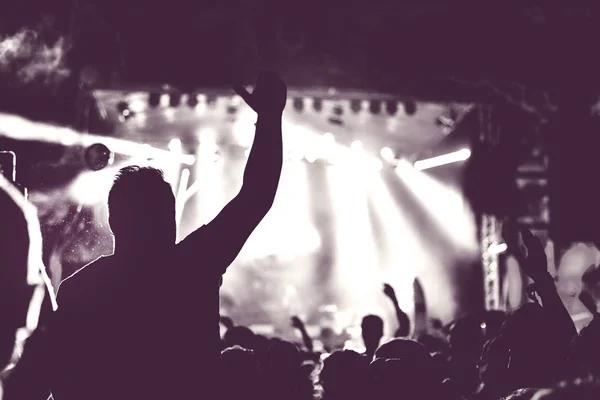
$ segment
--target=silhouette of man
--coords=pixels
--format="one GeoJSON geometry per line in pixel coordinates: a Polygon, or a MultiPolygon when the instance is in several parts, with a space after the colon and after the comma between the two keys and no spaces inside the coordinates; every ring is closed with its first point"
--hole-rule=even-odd
{"type": "Polygon", "coordinates": [[[379,346],[384,334],[384,327],[383,320],[379,317],[375,315],[368,315],[363,318],[361,325],[363,341],[365,345],[366,350],[365,355],[370,359],[368,360],[372,360],[374,356],[376,351],[379,346]]]}
{"type": "Polygon", "coordinates": [[[241,190],[213,221],[201,227],[176,245],[175,201],[171,188],[164,180],[161,172],[152,168],[126,167],[118,173],[108,198],[109,222],[115,241],[114,254],[94,261],[63,282],[58,291],[58,309],[49,328],[49,351],[46,378],[38,376],[42,391],[51,390],[55,400],[126,399],[173,399],[218,397],[220,352],[219,319],[219,288],[222,275],[237,256],[248,237],[272,206],[279,181],[282,165],[282,144],[281,117],[286,102],[287,90],[283,81],[274,73],[262,73],[252,94],[241,88],[235,89],[258,114],[254,144],[249,156],[241,190]]]}

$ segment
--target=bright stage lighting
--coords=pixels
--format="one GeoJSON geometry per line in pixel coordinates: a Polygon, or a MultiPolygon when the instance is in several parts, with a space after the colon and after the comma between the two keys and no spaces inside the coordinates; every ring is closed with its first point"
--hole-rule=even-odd
{"type": "Polygon", "coordinates": [[[170,103],[170,96],[171,95],[163,93],[165,94],[161,94],[160,99],[160,106],[163,107],[168,107],[170,103]]]}
{"type": "Polygon", "coordinates": [[[357,141],[352,142],[351,147],[351,149],[359,151],[359,150],[363,150],[363,145],[361,141],[359,140],[355,140],[357,141]]]}
{"type": "Polygon", "coordinates": [[[388,147],[383,147],[385,148],[382,148],[380,153],[382,158],[386,161],[389,162],[393,161],[395,156],[393,150],[388,147]]]}
{"type": "Polygon", "coordinates": [[[169,151],[170,151],[174,153],[181,154],[182,152],[182,144],[180,139],[176,138],[173,138],[169,143],[169,147],[168,145],[169,151]]]}
{"type": "Polygon", "coordinates": [[[0,125],[2,129],[0,132],[0,136],[4,136],[15,140],[34,141],[59,144],[65,146],[77,146],[88,147],[97,143],[103,144],[113,152],[123,155],[134,157],[144,157],[165,160],[169,160],[183,164],[192,165],[196,162],[194,155],[180,154],[174,154],[164,149],[155,148],[147,144],[143,144],[127,140],[104,136],[81,133],[66,127],[62,127],[44,123],[34,122],[21,117],[0,113],[0,125]]]}
{"type": "Polygon", "coordinates": [[[447,234],[449,239],[466,251],[473,252],[478,250],[476,235],[477,229],[471,209],[460,191],[443,183],[414,167],[407,160],[400,160],[396,168],[396,172],[399,177],[437,223],[442,230],[447,234]]]}
{"type": "Polygon", "coordinates": [[[458,151],[431,158],[418,161],[414,163],[414,168],[418,170],[424,170],[456,162],[463,161],[469,159],[471,155],[471,151],[468,149],[463,149],[458,151]]]}
{"type": "Polygon", "coordinates": [[[493,255],[497,255],[502,253],[508,250],[508,247],[506,243],[495,243],[491,245],[490,245],[487,251],[489,254],[493,255]]]}

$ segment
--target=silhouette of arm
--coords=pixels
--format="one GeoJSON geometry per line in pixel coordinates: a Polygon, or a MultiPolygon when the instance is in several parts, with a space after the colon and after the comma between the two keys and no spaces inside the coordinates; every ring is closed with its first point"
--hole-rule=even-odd
{"type": "Polygon", "coordinates": [[[202,229],[204,233],[201,237],[205,238],[212,247],[218,250],[217,260],[211,260],[217,265],[226,268],[232,263],[241,250],[247,239],[270,209],[273,203],[281,174],[283,160],[282,137],[282,114],[286,103],[287,89],[284,82],[274,73],[261,73],[253,93],[249,93],[243,88],[237,86],[236,91],[241,95],[248,105],[258,113],[255,136],[244,173],[242,188],[236,197],[219,213],[217,217],[202,229]]]}
{"type": "Polygon", "coordinates": [[[408,337],[410,334],[411,325],[410,327],[410,319],[406,313],[402,310],[400,306],[396,296],[395,291],[392,286],[388,284],[384,284],[384,293],[392,302],[395,310],[396,316],[398,323],[398,328],[395,334],[396,337],[408,337]]]}
{"type": "Polygon", "coordinates": [[[554,330],[557,337],[565,344],[569,344],[572,339],[577,333],[574,323],[558,294],[554,280],[552,276],[548,271],[548,266],[545,251],[540,241],[532,232],[524,228],[519,231],[524,247],[528,250],[525,255],[518,243],[518,236],[514,233],[508,233],[505,235],[510,248],[512,249],[521,267],[524,271],[535,283],[535,289],[542,301],[542,306],[554,323],[554,330]]]}
{"type": "Polygon", "coordinates": [[[312,339],[308,333],[304,324],[302,320],[298,317],[294,316],[293,318],[292,316],[292,326],[300,331],[302,338],[304,344],[307,350],[312,353],[314,348],[312,339]]]}
{"type": "Polygon", "coordinates": [[[282,141],[281,116],[273,115],[259,115],[256,127],[255,139],[248,160],[244,175],[242,188],[236,197],[228,203],[218,216],[205,227],[207,237],[217,246],[222,257],[219,261],[226,267],[236,258],[249,236],[271,208],[274,200],[282,168],[282,141]]]}

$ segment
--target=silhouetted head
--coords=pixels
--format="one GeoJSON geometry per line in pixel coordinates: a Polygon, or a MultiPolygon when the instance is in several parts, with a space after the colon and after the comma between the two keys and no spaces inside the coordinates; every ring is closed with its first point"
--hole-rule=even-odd
{"type": "Polygon", "coordinates": [[[116,248],[120,251],[147,252],[153,250],[159,250],[175,245],[176,234],[175,199],[170,185],[164,180],[163,173],[158,169],[147,167],[130,166],[121,169],[116,176],[108,197],[109,219],[110,227],[115,236],[116,248]]]}
{"type": "Polygon", "coordinates": [[[221,355],[221,372],[223,379],[223,383],[221,396],[224,400],[246,398],[244,397],[253,398],[259,397],[260,370],[258,361],[253,351],[237,346],[224,350],[221,355]]]}
{"type": "Polygon", "coordinates": [[[538,304],[528,303],[523,306],[508,316],[502,328],[502,336],[509,351],[510,361],[508,371],[511,383],[518,387],[540,387],[563,378],[567,365],[568,346],[564,345],[560,339],[555,336],[555,331],[552,320],[545,309],[538,304]]]}
{"type": "Polygon", "coordinates": [[[227,330],[225,334],[224,339],[226,347],[240,346],[246,349],[254,350],[255,344],[255,336],[251,329],[247,327],[243,326],[235,326],[227,330]]]}
{"type": "Polygon", "coordinates": [[[320,374],[320,381],[323,387],[325,399],[362,399],[366,393],[368,378],[369,364],[367,358],[351,350],[335,351],[324,360],[323,367],[320,374]]]}
{"type": "Polygon", "coordinates": [[[365,346],[367,348],[367,352],[372,352],[373,354],[378,347],[383,336],[383,320],[379,317],[375,315],[368,315],[363,318],[361,326],[362,330],[362,335],[365,346]]]}
{"type": "MultiPolygon", "coordinates": [[[[18,329],[26,326],[26,320],[33,293],[37,285],[43,285],[43,281],[33,281],[30,273],[41,266],[42,245],[39,224],[34,209],[17,190],[0,175],[0,322],[0,370],[4,368],[9,361],[15,344],[15,335],[18,329]]],[[[31,309],[32,312],[39,312],[41,305],[40,301],[37,310],[31,309]]]]}
{"type": "Polygon", "coordinates": [[[403,398],[414,400],[439,398],[439,385],[441,385],[441,380],[428,368],[423,368],[413,365],[410,359],[387,359],[377,358],[371,365],[371,375],[373,379],[373,398],[382,399],[382,400],[403,398]]]}
{"type": "Polygon", "coordinates": [[[411,339],[400,338],[396,338],[380,346],[375,353],[376,358],[409,360],[416,365],[424,365],[431,366],[431,355],[423,345],[411,339]]]}

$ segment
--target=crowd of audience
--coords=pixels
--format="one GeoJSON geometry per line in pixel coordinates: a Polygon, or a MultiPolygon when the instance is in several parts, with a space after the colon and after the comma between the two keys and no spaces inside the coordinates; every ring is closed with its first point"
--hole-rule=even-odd
{"type": "MultiPolygon", "coordinates": [[[[298,330],[299,344],[257,334],[223,316],[220,321],[227,331],[218,343],[218,288],[220,277],[272,203],[281,168],[281,112],[285,103],[285,85],[277,78],[261,76],[254,94],[240,93],[258,113],[257,136],[239,196],[211,223],[174,245],[173,197],[158,171],[132,167],[120,172],[109,197],[110,223],[115,236],[115,255],[98,260],[62,283],[56,300],[49,289],[44,302],[32,294],[49,285],[42,266],[31,261],[41,247],[24,197],[3,179],[0,186],[0,363],[7,367],[2,376],[5,399],[47,399],[51,392],[55,400],[72,399],[246,399],[347,400],[356,399],[401,400],[600,399],[600,387],[594,378],[600,373],[600,324],[597,317],[579,334],[558,295],[541,243],[528,230],[506,230],[505,241],[533,283],[531,301],[512,313],[492,311],[460,318],[449,327],[445,337],[415,330],[408,316],[399,307],[393,287],[384,284],[383,291],[394,304],[398,324],[394,340],[383,342],[384,323],[379,316],[366,315],[361,324],[365,353],[331,347],[317,352],[303,322],[295,316],[290,323],[298,330]],[[27,326],[30,335],[19,357],[11,356],[17,330],[27,326]],[[174,268],[172,281],[155,275],[157,268],[174,268]],[[42,279],[30,279],[37,266],[42,279]]],[[[595,302],[585,301],[592,313],[596,316],[595,302]]]]}

